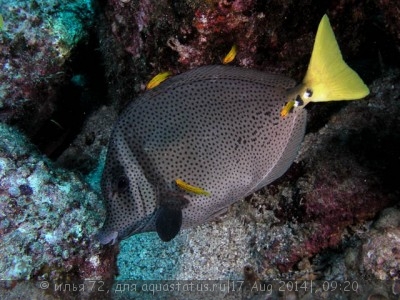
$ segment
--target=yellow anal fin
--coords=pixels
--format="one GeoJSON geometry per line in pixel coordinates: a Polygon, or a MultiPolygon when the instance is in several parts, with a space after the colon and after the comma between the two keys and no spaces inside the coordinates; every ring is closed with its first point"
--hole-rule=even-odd
{"type": "Polygon", "coordinates": [[[146,88],[147,89],[152,89],[154,88],[164,81],[173,74],[169,71],[164,72],[160,73],[155,76],[147,83],[146,88]]]}
{"type": "Polygon", "coordinates": [[[293,108],[295,104],[295,101],[293,100],[289,101],[286,104],[282,109],[280,113],[281,118],[282,117],[284,117],[289,113],[290,113],[293,108]]]}
{"type": "Polygon", "coordinates": [[[353,100],[360,99],[369,94],[369,90],[357,73],[348,66],[343,59],[328,18],[325,14],[319,24],[310,61],[306,75],[303,81],[305,88],[310,89],[313,93],[308,97],[304,97],[300,95],[306,103],[312,101],[317,102],[322,101],[345,100],[353,100]]]}
{"type": "Polygon", "coordinates": [[[210,196],[211,194],[207,191],[199,187],[196,187],[189,184],[180,179],[176,179],[175,182],[179,188],[188,192],[194,193],[200,195],[210,196]]]}
{"type": "Polygon", "coordinates": [[[228,53],[223,59],[222,62],[223,64],[227,64],[233,61],[235,58],[237,54],[237,46],[235,45],[233,45],[231,49],[228,53]]]}

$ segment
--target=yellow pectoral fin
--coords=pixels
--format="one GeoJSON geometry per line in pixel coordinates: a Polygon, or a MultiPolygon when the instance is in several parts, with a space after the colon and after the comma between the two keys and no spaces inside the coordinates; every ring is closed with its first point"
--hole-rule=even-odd
{"type": "Polygon", "coordinates": [[[348,66],[344,61],[327,16],[324,15],[319,25],[315,40],[314,47],[306,75],[303,81],[304,86],[312,90],[312,96],[304,101],[312,101],[316,102],[321,101],[346,100],[354,100],[362,98],[369,94],[369,90],[357,73],[348,66]]]}
{"type": "Polygon", "coordinates": [[[180,179],[176,179],[175,182],[179,188],[180,188],[188,192],[194,193],[200,195],[210,196],[211,194],[207,191],[199,187],[196,187],[189,184],[180,179]]]}
{"type": "Polygon", "coordinates": [[[169,71],[166,72],[163,72],[158,74],[155,76],[147,83],[146,88],[147,89],[152,89],[154,88],[167,79],[173,74],[169,71]]]}

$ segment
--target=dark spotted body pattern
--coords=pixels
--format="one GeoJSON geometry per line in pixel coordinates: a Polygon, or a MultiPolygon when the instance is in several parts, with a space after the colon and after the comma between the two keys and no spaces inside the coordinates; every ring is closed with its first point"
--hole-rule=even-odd
{"type": "Polygon", "coordinates": [[[123,239],[132,234],[148,231],[157,231],[163,240],[170,240],[183,228],[207,222],[226,210],[228,206],[268,184],[283,174],[294,160],[304,135],[306,120],[306,110],[297,108],[285,118],[280,117],[280,112],[286,101],[288,90],[294,87],[295,82],[285,77],[252,70],[225,66],[206,66],[173,77],[156,88],[145,93],[129,105],[120,117],[113,130],[102,180],[102,188],[107,207],[107,218],[99,237],[102,243],[123,239]],[[209,192],[210,196],[194,194],[179,188],[174,182],[177,178],[209,192]]]}

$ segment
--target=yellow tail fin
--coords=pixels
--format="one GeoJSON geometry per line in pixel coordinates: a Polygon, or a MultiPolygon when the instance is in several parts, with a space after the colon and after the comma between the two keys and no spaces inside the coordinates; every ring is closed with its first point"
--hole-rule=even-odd
{"type": "Polygon", "coordinates": [[[306,101],[312,101],[316,102],[321,101],[344,100],[353,100],[363,98],[369,94],[369,90],[357,73],[346,64],[343,59],[338,45],[328,19],[327,15],[324,15],[319,25],[315,40],[313,51],[306,75],[303,82],[306,88],[313,91],[306,101]]]}

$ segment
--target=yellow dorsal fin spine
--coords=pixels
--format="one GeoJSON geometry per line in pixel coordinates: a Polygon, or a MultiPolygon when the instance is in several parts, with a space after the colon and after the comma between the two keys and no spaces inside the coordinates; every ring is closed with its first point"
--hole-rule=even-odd
{"type": "Polygon", "coordinates": [[[147,84],[146,87],[146,89],[152,89],[154,88],[170,77],[172,74],[172,72],[168,71],[164,72],[162,72],[153,77],[147,84]]]}
{"type": "Polygon", "coordinates": [[[312,95],[304,102],[315,101],[313,102],[340,100],[353,100],[363,98],[369,94],[369,90],[357,73],[346,64],[343,59],[328,18],[325,14],[320,22],[316,36],[313,50],[307,72],[303,82],[306,88],[312,90],[312,95]]]}
{"type": "Polygon", "coordinates": [[[227,64],[233,61],[235,58],[237,54],[237,46],[235,45],[233,45],[231,49],[228,53],[223,59],[222,62],[223,64],[227,64]]]}
{"type": "Polygon", "coordinates": [[[283,108],[282,108],[280,113],[281,117],[285,117],[288,113],[290,113],[294,106],[295,106],[295,102],[294,100],[290,100],[290,102],[289,100],[283,108]]]}
{"type": "Polygon", "coordinates": [[[201,195],[210,196],[211,194],[207,191],[199,187],[193,186],[187,183],[180,179],[176,179],[175,182],[179,188],[180,188],[188,192],[189,192],[201,195]]]}

